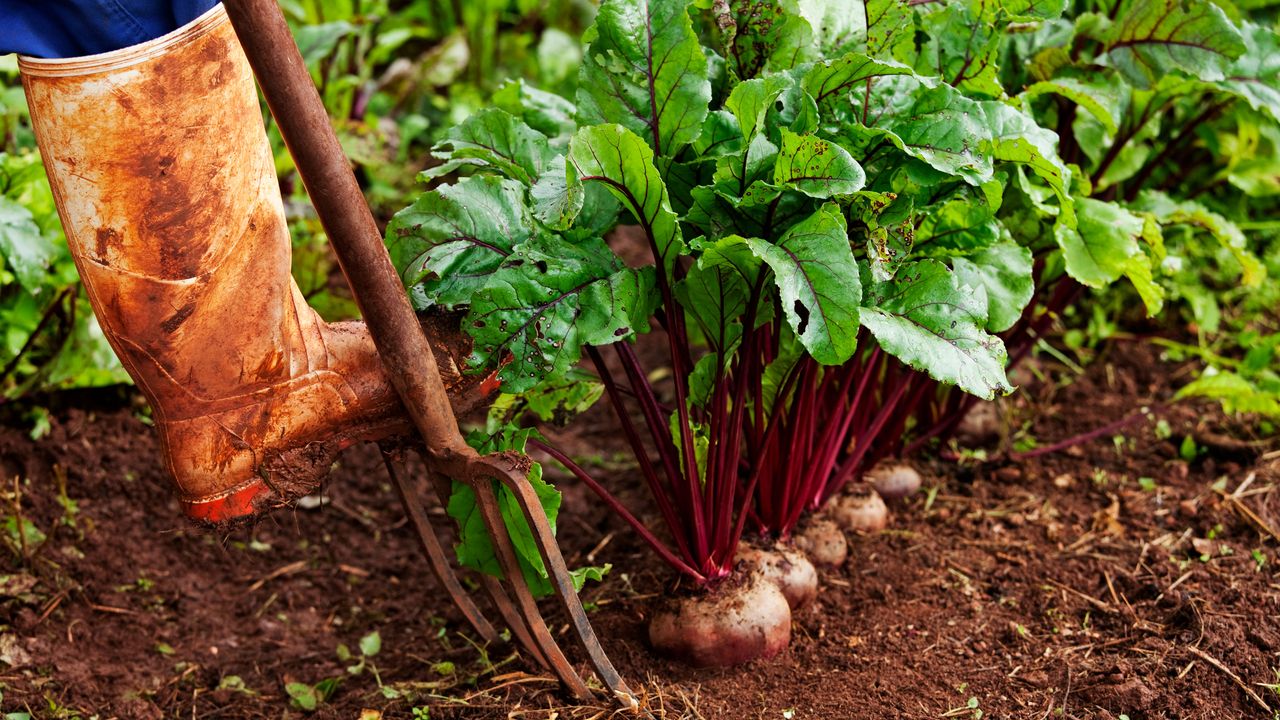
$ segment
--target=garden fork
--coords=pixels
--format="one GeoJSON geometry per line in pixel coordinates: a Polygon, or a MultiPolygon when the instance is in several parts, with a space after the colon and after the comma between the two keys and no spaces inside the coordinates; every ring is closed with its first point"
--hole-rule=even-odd
{"type": "MultiPolygon", "coordinates": [[[[608,660],[587,618],[542,506],[527,479],[528,459],[511,451],[481,456],[463,441],[433,355],[390,260],[372,214],[360,190],[286,22],[275,0],[224,0],[225,8],[363,315],[389,377],[420,435],[422,454],[437,495],[447,503],[452,479],[472,487],[503,572],[503,581],[485,576],[481,579],[499,613],[521,645],[582,701],[593,695],[551,635],[526,583],[497,501],[497,483],[512,493],[529,525],[550,579],[598,678],[622,707],[639,710],[638,701],[608,660]]],[[[383,445],[385,462],[435,575],[479,635],[493,641],[496,632],[463,589],[433,531],[406,472],[401,449],[383,445]]]]}

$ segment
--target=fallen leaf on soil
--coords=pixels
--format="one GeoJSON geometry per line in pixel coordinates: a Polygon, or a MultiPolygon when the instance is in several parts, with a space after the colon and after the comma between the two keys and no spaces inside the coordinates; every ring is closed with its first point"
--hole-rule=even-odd
{"type": "Polygon", "coordinates": [[[31,662],[31,657],[20,643],[18,637],[14,635],[0,635],[0,661],[11,667],[18,667],[26,665],[31,662]]]}

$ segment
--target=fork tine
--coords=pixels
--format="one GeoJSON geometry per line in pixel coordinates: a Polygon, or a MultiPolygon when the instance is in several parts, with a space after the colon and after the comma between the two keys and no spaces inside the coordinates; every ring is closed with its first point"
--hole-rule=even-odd
{"type": "MultiPolygon", "coordinates": [[[[525,622],[534,643],[541,652],[553,672],[568,689],[580,700],[590,700],[593,696],[582,679],[573,668],[550,633],[527,584],[501,514],[492,482],[488,477],[481,476],[470,478],[482,516],[491,538],[505,578],[505,585],[511,589],[516,609],[525,622]]],[[[545,514],[542,519],[546,522],[545,514]]]]}
{"type": "Polygon", "coordinates": [[[405,512],[416,533],[421,547],[437,580],[446,591],[455,605],[485,643],[492,643],[498,639],[498,634],[461,585],[431,525],[427,515],[410,480],[402,453],[386,444],[379,443],[384,463],[396,489],[405,512]]]}
{"type": "Polygon", "coordinates": [[[547,670],[551,669],[540,648],[533,640],[528,627],[512,602],[501,582],[497,578],[484,573],[479,573],[479,577],[495,608],[522,648],[531,655],[538,665],[547,670]]]}
{"type": "Polygon", "coordinates": [[[560,600],[567,612],[593,668],[600,679],[619,703],[634,711],[639,709],[639,702],[606,655],[586,615],[568,569],[541,504],[526,478],[515,467],[505,468],[498,465],[491,455],[476,461],[513,492],[531,528],[541,556],[560,600]]]}

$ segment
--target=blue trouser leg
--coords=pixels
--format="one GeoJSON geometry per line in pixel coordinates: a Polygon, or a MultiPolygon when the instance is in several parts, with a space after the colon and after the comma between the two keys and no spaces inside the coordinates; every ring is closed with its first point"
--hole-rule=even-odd
{"type": "Polygon", "coordinates": [[[186,24],[217,4],[217,0],[0,0],[0,55],[15,52],[40,58],[64,58],[107,52],[156,38],[186,24]]]}

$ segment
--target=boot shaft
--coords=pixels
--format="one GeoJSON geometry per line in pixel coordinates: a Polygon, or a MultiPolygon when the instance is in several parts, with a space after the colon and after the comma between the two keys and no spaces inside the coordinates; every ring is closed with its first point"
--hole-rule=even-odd
{"type": "Polygon", "coordinates": [[[68,60],[19,60],[33,122],[71,249],[95,310],[119,356],[155,409],[173,421],[202,414],[250,393],[328,365],[317,321],[297,292],[290,275],[290,243],[272,157],[250,68],[220,7],[168,36],[112,53],[68,60]]]}

